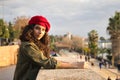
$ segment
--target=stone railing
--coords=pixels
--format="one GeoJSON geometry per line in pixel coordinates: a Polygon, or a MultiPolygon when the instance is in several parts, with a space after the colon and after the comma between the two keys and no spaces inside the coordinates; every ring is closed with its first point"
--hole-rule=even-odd
{"type": "Polygon", "coordinates": [[[17,59],[17,55],[19,46],[17,45],[13,45],[9,46],[0,46],[0,67],[8,66],[11,65],[16,64],[17,59]]]}

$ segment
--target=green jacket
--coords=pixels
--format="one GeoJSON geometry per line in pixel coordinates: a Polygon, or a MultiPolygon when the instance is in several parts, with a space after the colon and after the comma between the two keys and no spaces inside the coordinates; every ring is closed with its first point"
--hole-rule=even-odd
{"type": "Polygon", "coordinates": [[[44,56],[42,51],[40,51],[38,47],[33,43],[26,42],[22,42],[19,49],[19,52],[17,56],[17,62],[15,71],[14,75],[14,79],[12,80],[36,80],[37,75],[39,71],[41,68],[42,67],[46,69],[52,69],[56,68],[57,62],[54,58],[48,58],[44,56]]]}

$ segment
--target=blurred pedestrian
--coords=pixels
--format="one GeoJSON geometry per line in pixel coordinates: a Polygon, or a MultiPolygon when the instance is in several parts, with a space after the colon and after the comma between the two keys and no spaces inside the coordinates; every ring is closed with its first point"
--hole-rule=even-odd
{"type": "Polygon", "coordinates": [[[118,73],[120,73],[120,60],[118,60],[117,65],[118,73]]]}
{"type": "Polygon", "coordinates": [[[94,66],[94,64],[95,63],[91,62],[91,66],[94,66]]]}
{"type": "Polygon", "coordinates": [[[88,61],[88,59],[86,55],[85,57],[85,61],[88,61]]]}
{"type": "Polygon", "coordinates": [[[88,55],[88,63],[90,60],[90,55],[88,55]]]}
{"type": "Polygon", "coordinates": [[[80,55],[80,59],[82,59],[82,55],[80,55]]]}
{"type": "Polygon", "coordinates": [[[119,76],[117,75],[115,80],[120,80],[119,76]]]}
{"type": "Polygon", "coordinates": [[[107,67],[107,62],[108,61],[104,60],[104,65],[106,69],[107,67]]]}
{"type": "Polygon", "coordinates": [[[108,76],[107,80],[111,80],[110,76],[108,76]]]}
{"type": "Polygon", "coordinates": [[[108,68],[110,68],[112,64],[111,61],[108,61],[108,68]]]}
{"type": "Polygon", "coordinates": [[[102,66],[102,61],[100,61],[99,63],[99,67],[101,70],[102,66]]]}
{"type": "Polygon", "coordinates": [[[50,53],[51,55],[52,56],[57,56],[56,52],[53,48],[53,51],[52,49],[50,53]]]}

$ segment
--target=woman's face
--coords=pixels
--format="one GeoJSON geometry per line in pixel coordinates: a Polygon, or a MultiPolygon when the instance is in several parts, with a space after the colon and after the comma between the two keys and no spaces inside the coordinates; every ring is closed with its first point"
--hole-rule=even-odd
{"type": "Polygon", "coordinates": [[[39,40],[43,37],[46,31],[46,28],[43,26],[39,25],[35,25],[33,30],[34,34],[34,37],[39,40]]]}

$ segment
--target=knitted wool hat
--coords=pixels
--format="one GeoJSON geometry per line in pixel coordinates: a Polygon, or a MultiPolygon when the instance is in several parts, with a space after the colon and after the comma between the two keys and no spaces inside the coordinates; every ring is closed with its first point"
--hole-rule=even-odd
{"type": "Polygon", "coordinates": [[[38,16],[33,16],[30,20],[28,24],[37,24],[45,27],[47,32],[50,30],[50,24],[46,18],[42,16],[40,16],[36,15],[38,16]]]}

